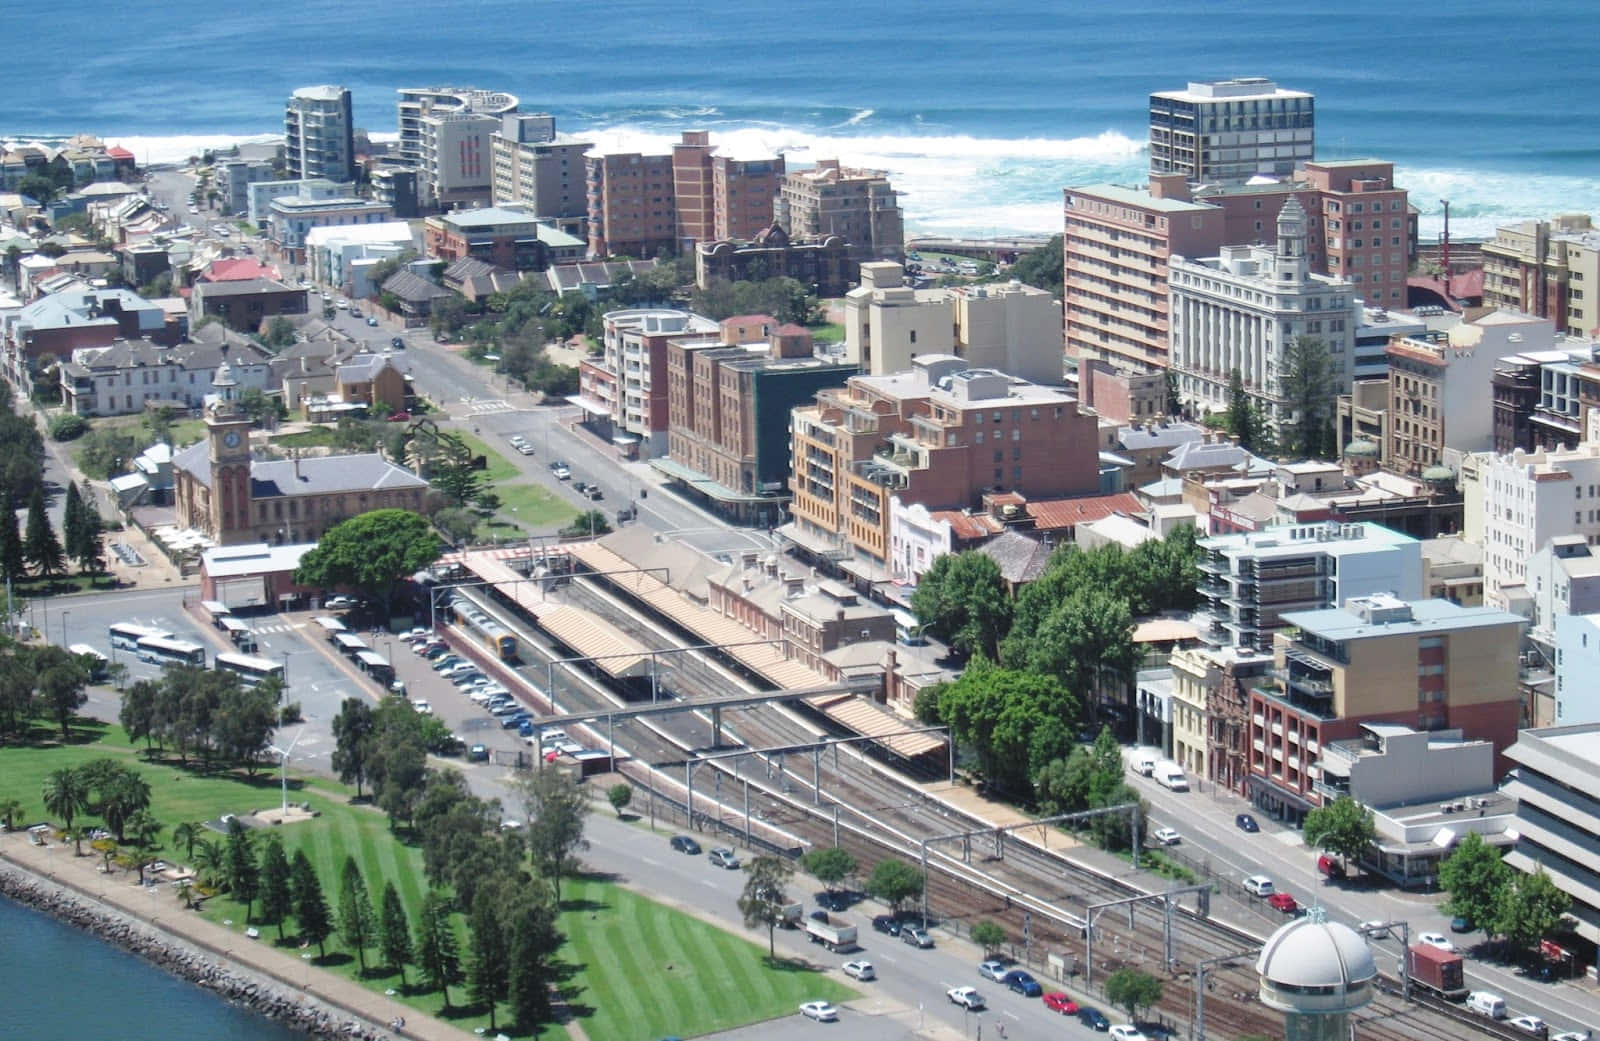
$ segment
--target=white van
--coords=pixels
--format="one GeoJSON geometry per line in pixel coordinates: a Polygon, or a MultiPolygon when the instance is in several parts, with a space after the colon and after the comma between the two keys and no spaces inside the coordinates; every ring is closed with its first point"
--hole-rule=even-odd
{"type": "Polygon", "coordinates": [[[1465,1004],[1469,1011],[1496,1020],[1501,1020],[1507,1018],[1507,1009],[1505,1001],[1499,996],[1490,992],[1482,991],[1474,991],[1468,994],[1465,1004]]]}
{"type": "Polygon", "coordinates": [[[1185,773],[1179,764],[1170,760],[1162,760],[1153,767],[1153,776],[1156,781],[1172,792],[1185,792],[1189,790],[1185,773]]]}
{"type": "Polygon", "coordinates": [[[1152,776],[1155,766],[1162,758],[1159,750],[1152,748],[1141,748],[1133,749],[1130,760],[1131,765],[1135,772],[1146,777],[1152,776]]]}
{"type": "Polygon", "coordinates": [[[1269,877],[1262,875],[1253,875],[1246,878],[1243,882],[1243,887],[1251,894],[1258,897],[1266,897],[1272,895],[1275,890],[1273,882],[1269,877]]]}

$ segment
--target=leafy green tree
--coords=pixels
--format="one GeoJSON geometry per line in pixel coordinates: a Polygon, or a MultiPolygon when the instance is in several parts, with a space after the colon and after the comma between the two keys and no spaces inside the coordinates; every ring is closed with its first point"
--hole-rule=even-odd
{"type": "Polygon", "coordinates": [[[982,948],[986,958],[1007,942],[1007,934],[1003,926],[991,920],[983,920],[973,924],[970,931],[970,939],[982,948]]]}
{"type": "Polygon", "coordinates": [[[86,504],[76,540],[68,546],[67,552],[77,563],[82,574],[99,574],[105,571],[104,544],[104,525],[98,509],[91,504],[86,504]]]}
{"type": "Polygon", "coordinates": [[[0,656],[0,738],[11,737],[23,738],[36,711],[35,679],[31,664],[18,654],[0,656]]]}
{"type": "Polygon", "coordinates": [[[462,975],[459,951],[456,936],[449,919],[449,902],[443,894],[431,889],[425,897],[417,930],[417,963],[423,979],[430,989],[442,992],[446,1012],[451,1009],[449,987],[460,982],[462,975]]]}
{"type": "Polygon", "coordinates": [[[282,398],[268,395],[257,387],[246,387],[240,392],[239,401],[241,409],[259,425],[266,425],[273,421],[285,418],[287,414],[282,398]]]}
{"type": "Polygon", "coordinates": [[[1242,376],[1238,368],[1230,371],[1227,402],[1228,431],[1238,438],[1240,446],[1248,450],[1254,450],[1257,441],[1258,426],[1256,409],[1244,387],[1242,376]]]}
{"type": "Polygon", "coordinates": [[[1377,837],[1372,811],[1348,796],[1341,796],[1334,800],[1308,812],[1303,825],[1303,835],[1307,845],[1338,855],[1346,866],[1356,861],[1370,849],[1377,837]]]}
{"type": "Polygon", "coordinates": [[[1317,457],[1327,449],[1332,439],[1332,411],[1335,393],[1333,358],[1327,341],[1317,336],[1302,335],[1295,337],[1285,352],[1281,381],[1283,395],[1290,410],[1292,422],[1284,447],[1291,456],[1317,457]]]}
{"type": "Polygon", "coordinates": [[[1163,988],[1159,979],[1140,970],[1129,968],[1115,970],[1107,979],[1105,985],[1106,999],[1113,1005],[1126,1011],[1130,1020],[1138,1019],[1139,1010],[1152,1008],[1160,1001],[1163,988]]]}
{"type": "Polygon", "coordinates": [[[37,702],[55,719],[61,730],[63,741],[70,740],[70,724],[77,711],[87,700],[88,673],[72,654],[62,648],[48,645],[37,648],[31,656],[31,663],[36,671],[37,702]]]}
{"type": "Polygon", "coordinates": [[[581,513],[569,524],[561,529],[559,533],[564,538],[597,537],[608,533],[613,529],[604,511],[595,508],[581,513]]]}
{"type": "Polygon", "coordinates": [[[57,185],[52,178],[38,173],[28,173],[17,182],[16,191],[20,194],[28,197],[43,205],[53,200],[58,191],[57,185]]]}
{"type": "Polygon", "coordinates": [[[918,582],[911,599],[912,609],[929,632],[965,655],[982,655],[993,660],[998,658],[1000,640],[1004,638],[1011,622],[1011,603],[1004,579],[996,562],[980,551],[941,555],[918,582]]]}
{"type": "Polygon", "coordinates": [[[431,521],[447,541],[454,545],[459,545],[468,541],[481,523],[481,518],[469,508],[446,506],[435,511],[431,516],[431,521]]]}
{"type": "Polygon", "coordinates": [[[229,673],[228,679],[221,682],[212,735],[213,742],[220,756],[226,761],[245,766],[247,774],[253,776],[270,743],[279,722],[276,693],[263,686],[246,687],[229,673]]]}
{"type": "Polygon", "coordinates": [[[624,811],[631,803],[633,796],[632,786],[624,782],[613,785],[607,790],[607,798],[620,818],[624,811]]]}
{"type": "Polygon", "coordinates": [[[859,869],[859,862],[852,854],[840,847],[828,847],[811,850],[801,857],[801,866],[825,886],[830,893],[844,881],[855,876],[859,869]]]}
{"type": "Polygon", "coordinates": [[[145,740],[148,752],[158,735],[157,700],[161,686],[153,680],[137,680],[124,692],[119,712],[119,722],[132,741],[145,740]]]}
{"type": "Polygon", "coordinates": [[[1026,796],[1031,793],[1031,780],[1048,762],[1068,755],[1081,714],[1078,703],[1061,683],[1050,675],[1001,668],[980,657],[973,660],[955,682],[944,685],[939,696],[939,714],[958,743],[973,750],[984,778],[994,787],[1026,796]]]}
{"type": "Polygon", "coordinates": [[[1106,680],[1117,686],[1131,681],[1140,655],[1133,641],[1133,618],[1126,601],[1100,589],[1088,588],[1075,591],[1046,617],[1026,647],[1026,667],[1031,671],[1061,679],[1072,693],[1082,700],[1097,695],[1106,680]]]}
{"type": "Polygon", "coordinates": [[[442,433],[436,437],[438,453],[428,466],[428,480],[450,505],[459,508],[480,504],[490,492],[486,470],[475,465],[470,447],[460,437],[442,433]]]}
{"type": "Polygon", "coordinates": [[[557,979],[552,960],[564,941],[564,936],[557,930],[555,906],[547,887],[537,883],[525,889],[520,899],[515,901],[509,919],[509,953],[510,967],[508,993],[513,1014],[521,1031],[532,1033],[536,1025],[549,1019],[551,1014],[550,993],[557,979]]]}
{"type": "Polygon", "coordinates": [[[78,450],[78,465],[85,475],[96,480],[104,480],[124,472],[145,446],[126,428],[105,428],[92,430],[82,438],[78,450]]]}
{"type": "Polygon", "coordinates": [[[1531,948],[1546,936],[1560,921],[1571,905],[1571,897],[1554,884],[1541,866],[1534,873],[1518,873],[1513,884],[1503,889],[1494,922],[1494,932],[1504,937],[1508,943],[1519,949],[1531,948]]]}
{"type": "Polygon", "coordinates": [[[192,854],[192,862],[197,884],[206,887],[219,887],[225,884],[226,866],[226,855],[222,844],[216,841],[203,838],[197,841],[192,854]]]}
{"type": "Polygon", "coordinates": [[[298,937],[302,943],[317,943],[319,957],[325,957],[325,942],[334,932],[334,922],[319,879],[304,850],[296,850],[291,867],[292,890],[298,937]]]}
{"type": "Polygon", "coordinates": [[[1168,416],[1181,416],[1183,412],[1182,399],[1176,372],[1169,367],[1165,372],[1165,379],[1164,383],[1165,391],[1164,409],[1168,416]]]}
{"type": "Polygon", "coordinates": [[[748,865],[746,883],[737,903],[746,927],[752,929],[765,926],[769,933],[769,958],[775,960],[775,929],[784,919],[784,907],[788,902],[786,888],[792,878],[794,868],[785,858],[763,854],[754,858],[748,865]]]}
{"type": "Polygon", "coordinates": [[[63,413],[52,418],[48,426],[49,435],[52,440],[59,442],[73,441],[88,431],[89,423],[85,418],[74,413],[63,413]]]}
{"type": "Polygon", "coordinates": [[[1063,236],[1057,233],[1044,245],[1021,254],[1005,274],[1026,284],[1053,294],[1059,299],[1062,295],[1064,284],[1063,272],[1064,264],[1063,236]]]}
{"type": "Polygon", "coordinates": [[[128,823],[135,814],[148,809],[152,794],[150,786],[141,774],[119,763],[107,760],[105,773],[96,783],[96,800],[100,814],[119,842],[124,842],[128,823]]]}
{"type": "Polygon", "coordinates": [[[561,878],[571,865],[574,853],[589,848],[584,835],[584,825],[591,805],[574,781],[560,771],[549,769],[534,770],[518,782],[517,787],[525,809],[525,836],[535,864],[543,877],[551,882],[556,902],[559,907],[561,878]]]}
{"type": "Polygon", "coordinates": [[[406,987],[406,966],[413,958],[411,927],[402,901],[393,883],[386,882],[382,898],[381,911],[378,923],[378,947],[385,964],[391,970],[400,974],[403,992],[406,987]]]}
{"type": "Polygon", "coordinates": [[[267,839],[261,858],[261,909],[263,920],[276,924],[279,942],[284,939],[285,920],[293,911],[294,906],[292,882],[292,868],[283,846],[281,836],[274,834],[267,839]]]}
{"type": "Polygon", "coordinates": [[[353,856],[347,856],[342,869],[337,923],[341,940],[357,953],[360,972],[365,975],[365,950],[375,942],[377,931],[377,917],[363,876],[353,856]]]}
{"type": "Polygon", "coordinates": [[[285,316],[276,316],[270,320],[261,336],[262,342],[269,348],[275,351],[280,351],[294,344],[297,339],[297,331],[293,322],[285,316]]]}
{"type": "Polygon", "coordinates": [[[140,809],[127,821],[126,828],[135,853],[140,885],[144,883],[144,869],[150,862],[150,854],[159,843],[161,833],[165,830],[165,826],[146,809],[140,809]]]}
{"type": "Polygon", "coordinates": [[[442,546],[424,518],[408,510],[392,508],[367,512],[340,523],[324,533],[316,546],[304,556],[295,575],[295,583],[329,589],[350,587],[376,599],[382,606],[382,617],[390,617],[390,607],[397,589],[410,575],[434,562],[442,546]]]}
{"type": "Polygon", "coordinates": [[[184,849],[186,860],[193,860],[196,846],[204,834],[204,826],[201,822],[185,821],[174,826],[172,830],[171,839],[175,847],[184,849]]]}
{"type": "Polygon", "coordinates": [[[260,874],[251,835],[238,819],[234,818],[228,822],[228,828],[225,844],[225,872],[228,891],[235,900],[246,903],[245,922],[250,922],[252,904],[259,892],[260,874]]]}
{"type": "Polygon", "coordinates": [[[865,885],[866,893],[888,904],[896,913],[904,903],[922,892],[925,880],[922,872],[904,861],[894,858],[888,858],[876,864],[865,885]]]}
{"type": "Polygon", "coordinates": [[[469,938],[470,948],[466,972],[469,1000],[488,1009],[490,1031],[495,1029],[497,1003],[508,996],[510,981],[510,939],[503,917],[510,894],[504,885],[487,884],[479,888],[469,913],[469,938]]]}
{"type": "Polygon", "coordinates": [[[41,793],[44,806],[48,813],[61,819],[63,828],[71,828],[76,815],[87,808],[91,793],[77,769],[62,766],[50,772],[45,778],[41,793]]]}
{"type": "Polygon", "coordinates": [[[1498,920],[1501,893],[1510,888],[1512,869],[1501,860],[1501,854],[1474,832],[1469,832],[1440,864],[1439,885],[1449,895],[1443,907],[1450,915],[1465,917],[1482,928],[1493,929],[1498,920]]]}
{"type": "Polygon", "coordinates": [[[13,502],[8,494],[5,499],[5,508],[0,514],[0,577],[15,582],[27,577],[26,561],[22,539],[13,502]]]}
{"type": "Polygon", "coordinates": [[[369,701],[365,698],[349,697],[343,701],[339,712],[332,722],[332,729],[336,744],[332,757],[332,766],[342,783],[353,784],[357,787],[357,799],[362,798],[362,784],[367,778],[367,767],[372,748],[376,724],[375,714],[369,701]]]}
{"type": "Polygon", "coordinates": [[[45,576],[52,576],[65,570],[65,558],[61,544],[48,518],[43,489],[36,486],[30,500],[23,544],[23,554],[30,567],[45,576]]]}

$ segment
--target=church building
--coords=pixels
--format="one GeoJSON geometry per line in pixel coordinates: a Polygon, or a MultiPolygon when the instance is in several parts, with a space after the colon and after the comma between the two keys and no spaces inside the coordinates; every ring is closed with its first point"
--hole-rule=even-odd
{"type": "Polygon", "coordinates": [[[421,513],[429,485],[421,477],[375,453],[278,460],[253,460],[247,435],[253,421],[240,406],[238,382],[225,362],[213,378],[214,399],[205,408],[206,440],[176,452],[173,461],[175,503],[178,527],[206,532],[218,545],[312,543],[337,522],[379,508],[402,508],[421,513]]]}

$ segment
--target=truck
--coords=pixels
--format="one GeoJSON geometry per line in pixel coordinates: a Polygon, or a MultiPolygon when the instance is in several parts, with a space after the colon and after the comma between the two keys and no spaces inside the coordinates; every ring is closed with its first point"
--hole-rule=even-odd
{"type": "Polygon", "coordinates": [[[1187,778],[1181,766],[1174,761],[1165,759],[1156,763],[1153,768],[1152,775],[1156,781],[1168,789],[1175,792],[1188,792],[1187,778]]]}
{"type": "Polygon", "coordinates": [[[1413,984],[1451,1001],[1464,1001],[1469,991],[1464,980],[1463,959],[1459,954],[1447,952],[1429,944],[1417,943],[1409,948],[1402,968],[1409,976],[1413,984]]]}
{"type": "Polygon", "coordinates": [[[798,928],[804,916],[804,909],[802,904],[797,902],[784,905],[780,911],[780,924],[785,928],[798,928]]]}
{"type": "Polygon", "coordinates": [[[830,951],[834,952],[854,950],[857,946],[857,929],[854,924],[838,919],[827,921],[807,920],[806,929],[809,940],[813,943],[820,943],[830,951]]]}

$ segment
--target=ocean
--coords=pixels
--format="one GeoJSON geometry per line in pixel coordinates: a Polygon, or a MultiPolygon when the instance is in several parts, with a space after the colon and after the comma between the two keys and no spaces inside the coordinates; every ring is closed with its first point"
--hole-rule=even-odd
{"type": "Polygon", "coordinates": [[[1508,221],[1600,209],[1599,142],[1584,116],[1597,83],[1590,51],[1600,8],[1588,0],[1457,0],[1443,5],[1354,0],[1307,12],[1273,0],[1021,2],[993,6],[947,0],[883,0],[877,4],[712,0],[686,5],[634,0],[569,3],[492,0],[336,4],[287,0],[269,6],[177,0],[156,6],[87,1],[67,9],[21,4],[7,18],[12,53],[49,54],[53,60],[0,62],[0,139],[91,131],[152,161],[176,160],[210,145],[281,131],[283,102],[294,87],[332,81],[352,88],[358,123],[377,135],[394,135],[396,87],[448,84],[510,90],[528,111],[550,111],[563,131],[590,133],[606,150],[660,150],[684,129],[705,129],[734,153],[784,153],[792,166],[828,157],[888,171],[901,192],[908,228],[917,233],[1052,233],[1061,229],[1061,187],[1106,180],[1132,184],[1144,178],[1147,94],[1195,80],[1258,74],[1317,94],[1318,158],[1378,157],[1393,160],[1421,215],[1425,242],[1439,234],[1443,199],[1450,199],[1453,236],[1482,236],[1508,221]]]}
{"type": "Polygon", "coordinates": [[[140,959],[43,914],[0,897],[0,980],[4,1003],[0,1018],[0,1037],[31,1041],[80,1041],[91,1038],[114,1038],[120,1041],[156,1041],[226,1039],[242,1041],[303,1041],[305,1036],[222,1000],[212,993],[170,975],[140,959]]]}

